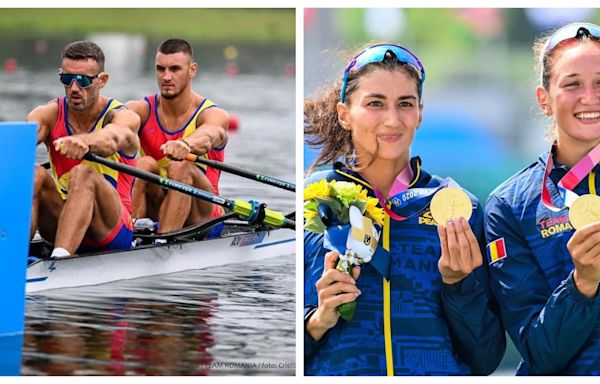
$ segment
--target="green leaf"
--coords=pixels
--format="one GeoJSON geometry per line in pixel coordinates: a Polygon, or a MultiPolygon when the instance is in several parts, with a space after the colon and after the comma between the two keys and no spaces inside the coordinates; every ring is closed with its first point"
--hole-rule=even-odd
{"type": "Polygon", "coordinates": [[[326,227],[321,220],[319,216],[316,216],[316,217],[307,221],[304,226],[304,229],[313,232],[318,233],[322,233],[325,231],[326,227]]]}
{"type": "Polygon", "coordinates": [[[346,224],[349,222],[349,211],[348,209],[344,209],[338,214],[338,218],[341,223],[346,224]]]}
{"type": "Polygon", "coordinates": [[[357,201],[353,203],[361,212],[364,215],[365,210],[367,205],[366,201],[358,200],[357,201]]]}
{"type": "Polygon", "coordinates": [[[314,199],[321,203],[326,204],[337,216],[341,210],[343,206],[342,205],[339,201],[331,197],[327,197],[323,198],[318,197],[314,199]]]}
{"type": "Polygon", "coordinates": [[[318,202],[314,200],[311,200],[304,202],[304,210],[307,210],[317,212],[317,210],[318,202]]]}

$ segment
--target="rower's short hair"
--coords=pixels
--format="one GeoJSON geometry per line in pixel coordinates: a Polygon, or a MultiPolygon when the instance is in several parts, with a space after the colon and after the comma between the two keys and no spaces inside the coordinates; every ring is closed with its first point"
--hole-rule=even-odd
{"type": "Polygon", "coordinates": [[[193,59],[194,57],[193,49],[190,44],[186,41],[178,38],[170,39],[163,42],[159,47],[157,51],[164,54],[172,54],[182,52],[188,55],[193,59]]]}
{"type": "Polygon", "coordinates": [[[61,54],[61,61],[65,59],[65,58],[73,60],[82,60],[91,59],[97,62],[99,67],[100,71],[104,71],[105,59],[104,53],[100,47],[95,43],[91,41],[76,41],[66,45],[61,54]]]}

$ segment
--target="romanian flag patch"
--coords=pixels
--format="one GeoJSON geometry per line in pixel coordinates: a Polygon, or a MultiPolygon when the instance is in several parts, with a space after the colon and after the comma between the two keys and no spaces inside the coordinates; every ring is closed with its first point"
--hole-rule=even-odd
{"type": "Polygon", "coordinates": [[[506,257],[507,255],[505,245],[504,238],[500,238],[488,244],[487,245],[487,252],[490,265],[506,257]]]}

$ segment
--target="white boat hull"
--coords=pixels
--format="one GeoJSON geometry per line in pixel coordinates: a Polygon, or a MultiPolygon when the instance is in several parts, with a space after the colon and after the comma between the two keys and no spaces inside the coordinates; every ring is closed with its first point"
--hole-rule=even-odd
{"type": "Polygon", "coordinates": [[[52,289],[103,284],[113,281],[165,274],[237,263],[251,263],[258,260],[295,253],[295,232],[288,229],[278,229],[276,230],[236,234],[229,236],[210,240],[142,247],[123,252],[100,253],[91,255],[69,257],[57,260],[43,260],[28,266],[26,292],[31,293],[52,289]]]}

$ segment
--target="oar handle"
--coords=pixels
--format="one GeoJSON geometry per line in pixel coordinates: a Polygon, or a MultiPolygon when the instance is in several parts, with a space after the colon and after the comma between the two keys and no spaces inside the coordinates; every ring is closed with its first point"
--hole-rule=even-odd
{"type": "Polygon", "coordinates": [[[210,167],[234,174],[266,184],[290,191],[295,192],[296,188],[295,184],[276,178],[251,171],[218,161],[209,159],[191,153],[187,155],[186,159],[190,161],[210,166],[210,167]]]}
{"type": "Polygon", "coordinates": [[[282,214],[278,212],[267,209],[261,209],[258,203],[253,201],[252,202],[248,202],[241,200],[236,200],[233,211],[251,222],[257,219],[273,227],[281,227],[295,229],[295,221],[288,219],[282,214]],[[264,212],[264,218],[259,218],[260,212],[264,212]]]}
{"type": "MultiPolygon", "coordinates": [[[[236,213],[244,220],[250,220],[253,212],[252,204],[241,200],[233,200],[224,198],[186,184],[182,183],[145,171],[121,163],[115,162],[89,152],[84,155],[84,159],[101,164],[116,170],[164,187],[170,189],[220,205],[236,213]]],[[[295,229],[295,222],[286,218],[280,213],[270,210],[264,209],[265,215],[263,222],[271,226],[295,229]]]]}

